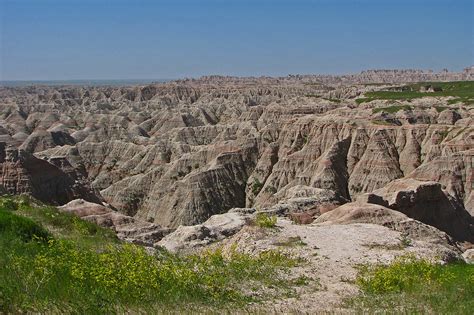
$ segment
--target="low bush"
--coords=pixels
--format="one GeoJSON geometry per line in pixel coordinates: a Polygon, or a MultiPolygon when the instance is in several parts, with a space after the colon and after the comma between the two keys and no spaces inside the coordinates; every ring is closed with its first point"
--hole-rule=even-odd
{"type": "Polygon", "coordinates": [[[256,224],[260,227],[265,228],[274,228],[276,225],[277,221],[277,217],[274,215],[270,215],[266,213],[262,212],[258,213],[257,214],[255,220],[256,224]]]}
{"type": "Polygon", "coordinates": [[[253,195],[257,195],[263,187],[265,185],[262,183],[257,179],[255,179],[253,184],[252,185],[252,191],[253,195]]]}

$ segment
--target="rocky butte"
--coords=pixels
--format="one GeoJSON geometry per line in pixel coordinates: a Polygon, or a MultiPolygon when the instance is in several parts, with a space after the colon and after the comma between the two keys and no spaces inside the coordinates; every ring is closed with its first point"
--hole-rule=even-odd
{"type": "Polygon", "coordinates": [[[58,86],[0,87],[0,192],[7,194],[27,194],[91,221],[113,228],[122,239],[151,247],[164,247],[171,251],[184,252],[214,245],[237,244],[250,253],[274,247],[288,239],[301,239],[307,244],[306,249],[293,248],[311,262],[297,272],[317,274],[326,290],[302,292],[302,301],[287,299],[275,302],[274,309],[283,311],[299,305],[309,312],[333,307],[345,296],[354,294],[354,285],[342,279],[354,277],[356,264],[379,261],[389,261],[402,252],[411,252],[426,257],[436,257],[448,261],[468,250],[474,242],[474,115],[474,69],[470,67],[459,73],[444,71],[439,73],[416,70],[373,70],[351,75],[291,75],[279,78],[263,77],[244,78],[213,76],[140,86],[106,87],[58,86]],[[260,212],[278,216],[278,231],[258,237],[249,223],[260,212]],[[402,238],[410,238],[411,247],[394,249],[402,238]],[[341,279],[332,278],[335,271],[341,279]]]}

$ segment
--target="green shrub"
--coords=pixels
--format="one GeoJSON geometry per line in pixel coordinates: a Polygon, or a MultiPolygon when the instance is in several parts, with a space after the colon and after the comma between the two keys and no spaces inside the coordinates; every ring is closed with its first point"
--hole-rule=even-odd
{"type": "Polygon", "coordinates": [[[262,212],[256,214],[256,218],[255,221],[258,226],[264,228],[273,228],[275,227],[277,222],[277,218],[275,215],[271,215],[271,216],[266,213],[262,212]]]}
{"type": "Polygon", "coordinates": [[[252,191],[253,195],[257,195],[263,187],[265,185],[262,183],[257,179],[255,179],[252,186],[252,191]]]}
{"type": "Polygon", "coordinates": [[[409,239],[408,234],[402,233],[400,240],[400,244],[399,244],[401,248],[406,248],[412,246],[412,242],[410,238],[409,239]]]}
{"type": "Polygon", "coordinates": [[[267,192],[271,194],[273,194],[277,193],[277,189],[275,187],[271,186],[267,186],[265,190],[267,192]]]}

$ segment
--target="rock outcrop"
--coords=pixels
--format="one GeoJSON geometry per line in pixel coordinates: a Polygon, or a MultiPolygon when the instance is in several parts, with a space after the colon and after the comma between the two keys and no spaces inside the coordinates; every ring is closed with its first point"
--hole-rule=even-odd
{"type": "Polygon", "coordinates": [[[408,218],[407,216],[402,213],[385,207],[380,205],[371,204],[367,203],[356,202],[352,203],[348,203],[327,212],[318,217],[314,223],[319,224],[338,224],[361,223],[370,223],[382,225],[389,225],[395,222],[399,222],[408,218]]]}
{"type": "MultiPolygon", "coordinates": [[[[55,165],[44,160],[37,158],[31,154],[23,150],[6,146],[5,143],[0,143],[0,187],[5,193],[12,194],[30,194],[41,201],[53,204],[63,204],[71,200],[78,198],[83,198],[91,201],[98,202],[102,200],[100,196],[97,192],[90,188],[86,179],[79,177],[74,171],[70,172],[66,172],[55,165]]],[[[63,163],[68,164],[67,160],[62,160],[63,163]]],[[[70,165],[61,165],[66,168],[70,165]]]]}
{"type": "Polygon", "coordinates": [[[474,264],[474,249],[468,249],[462,255],[466,263],[470,264],[474,264]]]}
{"type": "Polygon", "coordinates": [[[455,198],[443,191],[440,184],[436,182],[423,182],[412,179],[400,179],[392,182],[380,189],[374,191],[363,198],[369,202],[378,203],[403,213],[410,217],[435,227],[446,232],[459,240],[465,241],[474,242],[474,219],[455,198]]]}
{"type": "Polygon", "coordinates": [[[100,226],[112,229],[116,233],[118,238],[127,241],[150,247],[154,245],[154,243],[161,239],[166,235],[172,231],[152,223],[137,220],[132,217],[121,214],[103,205],[98,204],[86,201],[82,199],[77,199],[57,208],[61,211],[73,214],[83,219],[94,223],[100,226]]]}
{"type": "Polygon", "coordinates": [[[454,248],[455,240],[447,234],[434,227],[409,217],[401,212],[379,205],[361,202],[348,203],[322,215],[315,220],[314,224],[323,225],[346,224],[363,223],[378,224],[399,232],[406,238],[405,242],[401,239],[405,244],[399,244],[401,247],[410,245],[410,240],[415,240],[422,241],[454,248]]]}
{"type": "Polygon", "coordinates": [[[214,243],[214,242],[222,240],[233,235],[242,229],[245,225],[249,223],[251,215],[256,209],[236,208],[226,213],[212,216],[202,224],[190,226],[180,226],[173,232],[169,234],[155,244],[155,247],[162,247],[172,252],[188,251],[214,243]]]}

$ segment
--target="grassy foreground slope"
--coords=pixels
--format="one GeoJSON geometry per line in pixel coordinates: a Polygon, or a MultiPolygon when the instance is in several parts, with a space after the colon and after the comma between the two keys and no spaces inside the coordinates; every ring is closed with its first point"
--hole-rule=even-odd
{"type": "Polygon", "coordinates": [[[357,309],[362,313],[384,312],[393,313],[416,314],[430,313],[439,314],[471,314],[474,309],[474,266],[463,263],[454,263],[445,265],[435,264],[422,259],[417,259],[411,256],[404,256],[387,265],[366,266],[362,267],[356,281],[363,293],[358,297],[353,299],[349,302],[349,307],[357,309]]]}
{"type": "Polygon", "coordinates": [[[280,288],[276,294],[291,294],[293,285],[281,277],[283,272],[298,264],[298,260],[274,251],[267,251],[253,257],[233,250],[226,253],[216,250],[188,256],[176,256],[161,250],[151,254],[141,247],[119,242],[112,232],[67,214],[61,213],[55,208],[35,204],[26,198],[10,198],[0,197],[0,313],[21,312],[75,313],[158,312],[169,310],[210,310],[214,308],[239,307],[256,300],[252,291],[276,292],[267,288],[280,288]]]}
{"type": "MultiPolygon", "coordinates": [[[[113,232],[67,214],[61,213],[55,208],[42,205],[23,197],[9,198],[0,196],[0,313],[77,313],[81,314],[118,313],[167,313],[212,312],[219,313],[246,309],[249,302],[294,296],[296,286],[304,285],[299,277],[293,279],[286,274],[301,261],[276,251],[267,251],[255,256],[240,253],[234,249],[229,251],[214,250],[186,256],[178,256],[164,251],[148,252],[142,247],[123,243],[117,240],[113,232]]],[[[362,266],[355,284],[359,286],[361,294],[351,300],[345,306],[361,313],[387,312],[392,313],[443,313],[470,314],[474,306],[474,266],[460,263],[441,265],[407,256],[402,257],[388,265],[362,266]]],[[[275,228],[274,217],[260,216],[256,223],[266,229],[275,228]]],[[[315,290],[309,285],[305,291],[315,290]]]]}

